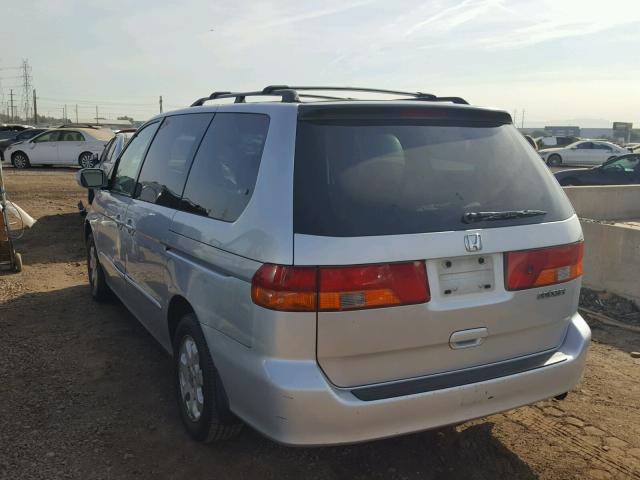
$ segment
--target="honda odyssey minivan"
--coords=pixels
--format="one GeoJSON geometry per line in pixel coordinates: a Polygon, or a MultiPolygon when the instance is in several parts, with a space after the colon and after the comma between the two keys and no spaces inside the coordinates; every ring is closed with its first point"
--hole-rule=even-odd
{"type": "Polygon", "coordinates": [[[236,434],[244,422],[275,441],[293,445],[320,445],[359,442],[454,424],[565,394],[576,385],[582,374],[591,331],[577,312],[582,271],[583,239],[580,223],[558,183],[516,128],[507,112],[469,106],[462,98],[377,90],[395,100],[356,100],[342,96],[370,89],[271,86],[256,92],[216,92],[181,110],[158,115],[140,128],[120,155],[110,176],[98,168],[79,171],[79,183],[97,191],[84,225],[91,292],[96,301],[115,294],[174,358],[178,405],[188,434],[200,441],[221,440],[236,434]],[[234,99],[234,104],[222,104],[217,99],[234,99]]]}

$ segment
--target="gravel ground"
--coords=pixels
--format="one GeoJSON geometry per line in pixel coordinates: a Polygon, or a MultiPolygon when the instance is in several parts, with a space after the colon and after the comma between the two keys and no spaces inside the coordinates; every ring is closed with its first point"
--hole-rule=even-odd
{"type": "Polygon", "coordinates": [[[81,233],[82,221],[76,210],[77,201],[85,199],[85,192],[76,186],[70,169],[34,169],[28,172],[6,171],[6,187],[16,201],[39,221],[17,244],[26,264],[21,274],[0,273],[0,327],[3,343],[0,353],[0,478],[5,479],[239,478],[284,479],[359,479],[370,478],[415,479],[455,478],[474,479],[623,479],[640,477],[640,359],[633,359],[628,352],[640,350],[640,334],[592,322],[594,338],[583,383],[564,402],[549,401],[449,428],[360,445],[310,449],[290,448],[277,445],[248,428],[236,439],[221,445],[200,445],[189,440],[183,432],[175,402],[169,357],[119,303],[96,305],[89,298],[81,233]]]}

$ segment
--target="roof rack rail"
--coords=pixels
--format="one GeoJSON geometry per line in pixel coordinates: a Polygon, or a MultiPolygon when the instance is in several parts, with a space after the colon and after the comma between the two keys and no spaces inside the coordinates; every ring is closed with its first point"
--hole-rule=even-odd
{"type": "Polygon", "coordinates": [[[206,101],[222,98],[235,98],[234,103],[245,103],[246,97],[253,96],[280,96],[283,103],[297,103],[301,101],[300,98],[310,98],[326,100],[356,100],[355,98],[299,93],[299,91],[334,91],[357,92],[376,93],[408,96],[413,100],[426,101],[449,102],[457,104],[468,104],[467,101],[460,97],[439,97],[432,94],[420,92],[409,92],[393,90],[353,87],[302,86],[270,85],[259,91],[241,92],[219,91],[214,92],[207,97],[200,98],[191,104],[191,107],[202,106],[206,101]]]}
{"type": "Polygon", "coordinates": [[[401,95],[413,97],[417,100],[436,101],[449,102],[459,104],[469,104],[466,100],[460,97],[453,96],[449,97],[439,97],[433,94],[421,92],[411,92],[394,90],[359,87],[346,87],[324,86],[298,86],[276,85],[264,87],[263,92],[270,93],[285,89],[299,91],[309,90],[342,91],[348,91],[370,93],[375,93],[401,95]]]}

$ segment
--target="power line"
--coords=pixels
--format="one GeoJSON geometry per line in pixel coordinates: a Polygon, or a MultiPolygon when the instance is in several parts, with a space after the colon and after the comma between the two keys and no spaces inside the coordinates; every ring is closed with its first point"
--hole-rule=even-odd
{"type": "Polygon", "coordinates": [[[154,103],[139,103],[119,102],[96,100],[85,100],[64,98],[48,97],[40,97],[41,99],[46,100],[57,102],[71,102],[80,104],[84,103],[93,105],[97,104],[102,105],[131,106],[142,106],[146,107],[155,108],[156,104],[154,103]]]}

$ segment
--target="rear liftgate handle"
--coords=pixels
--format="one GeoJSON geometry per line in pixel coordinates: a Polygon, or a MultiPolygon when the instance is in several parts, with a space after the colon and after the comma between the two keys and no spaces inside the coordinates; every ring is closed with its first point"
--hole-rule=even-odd
{"type": "Polygon", "coordinates": [[[481,345],[486,337],[489,335],[488,329],[483,327],[484,328],[477,328],[458,331],[453,333],[450,337],[449,344],[452,349],[462,349],[474,347],[481,345]]]}

